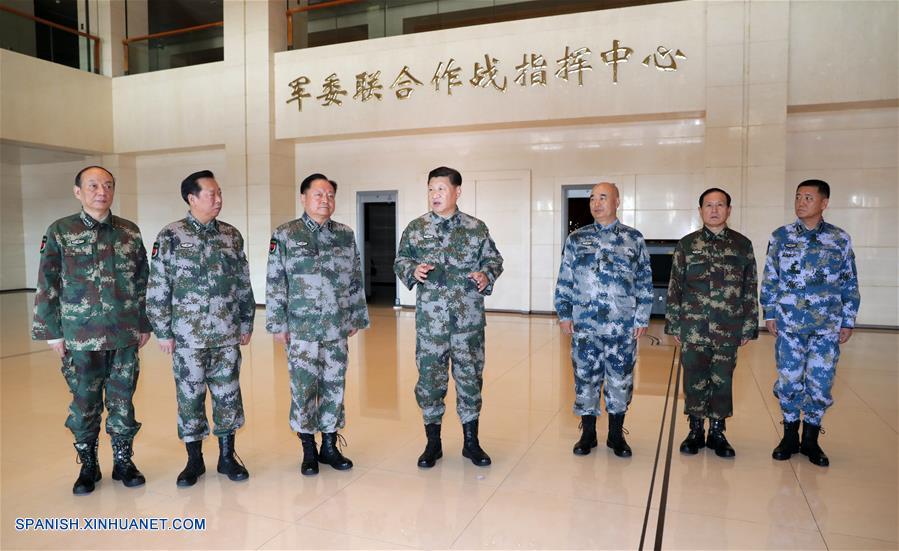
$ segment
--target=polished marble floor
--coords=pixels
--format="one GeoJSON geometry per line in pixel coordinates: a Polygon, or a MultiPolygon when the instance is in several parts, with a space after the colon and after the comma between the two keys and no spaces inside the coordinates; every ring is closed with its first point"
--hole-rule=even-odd
{"type": "Polygon", "coordinates": [[[773,396],[773,339],[766,334],[741,350],[735,378],[735,413],[727,432],[738,456],[725,461],[708,452],[683,457],[676,448],[687,431],[679,400],[667,482],[666,469],[673,384],[669,385],[675,350],[656,320],[640,345],[634,398],[626,422],[635,456],[620,460],[602,446],[585,458],[571,454],[578,433],[578,420],[571,412],[573,387],[568,344],[551,317],[489,314],[481,441],[495,463],[479,469],[460,456],[461,430],[454,412],[444,420],[444,458],[431,470],[419,470],[414,463],[425,442],[414,394],[414,313],[386,308],[372,309],[372,328],[351,340],[347,388],[347,453],[357,467],[342,473],[325,466],[317,477],[299,476],[300,445],[287,424],[289,401],[285,354],[264,331],[264,311],[257,311],[256,337],[245,350],[241,377],[247,423],[237,436],[237,449],[252,474],[248,482],[234,483],[215,473],[216,444],[206,440],[207,474],[192,488],[177,488],[174,481],[186,458],[176,435],[175,392],[169,361],[152,341],[144,349],[135,409],[143,426],[135,442],[135,461],[149,479],[145,486],[130,490],[111,480],[108,439],[101,437],[102,480],[93,495],[74,497],[70,489],[78,469],[64,422],[69,396],[56,359],[44,344],[28,340],[31,293],[1,294],[0,437],[0,548],[280,549],[291,548],[633,549],[655,545],[657,526],[665,549],[897,549],[897,417],[897,333],[860,331],[843,350],[834,392],[836,403],[825,419],[824,445],[832,466],[822,470],[798,455],[788,462],[774,462],[769,455],[779,436],[779,407],[773,396]],[[16,531],[16,519],[33,518],[205,518],[205,531],[16,531]]]}

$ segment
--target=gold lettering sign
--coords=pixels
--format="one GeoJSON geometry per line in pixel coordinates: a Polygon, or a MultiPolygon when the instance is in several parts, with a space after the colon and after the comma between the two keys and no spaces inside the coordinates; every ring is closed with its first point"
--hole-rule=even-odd
{"type": "MultiPolygon", "coordinates": [[[[555,60],[556,67],[552,75],[565,83],[572,83],[576,80],[577,86],[584,86],[585,73],[595,70],[589,61],[593,51],[585,46],[575,48],[565,45],[563,56],[555,60]]],[[[478,60],[473,63],[472,76],[468,81],[472,87],[503,92],[507,91],[508,77],[500,72],[501,61],[487,53],[483,53],[483,62],[478,60]]],[[[515,73],[512,82],[522,87],[548,86],[548,64],[543,54],[530,52],[522,54],[522,63],[514,66],[515,73]]],[[[464,86],[463,70],[453,57],[446,61],[439,61],[430,81],[436,93],[441,92],[441,85],[445,86],[446,93],[451,96],[454,88],[464,86]]],[[[665,72],[674,72],[678,70],[678,60],[686,60],[687,56],[679,49],[661,45],[642,59],[642,66],[665,72]]],[[[373,100],[381,101],[384,87],[380,82],[381,70],[373,71],[363,71],[355,75],[356,88],[353,100],[363,103],[373,100]]],[[[599,53],[599,60],[611,70],[612,83],[617,85],[619,81],[619,65],[628,62],[635,50],[614,39],[610,48],[599,53]]],[[[404,65],[388,88],[394,91],[397,100],[407,100],[423,82],[416,78],[408,65],[404,65]]],[[[342,106],[341,96],[349,95],[342,87],[337,73],[332,73],[322,82],[322,94],[315,97],[323,107],[342,106]]],[[[289,82],[290,96],[286,103],[296,102],[298,111],[302,112],[302,99],[313,97],[305,88],[312,83],[308,76],[302,75],[289,82]]]]}

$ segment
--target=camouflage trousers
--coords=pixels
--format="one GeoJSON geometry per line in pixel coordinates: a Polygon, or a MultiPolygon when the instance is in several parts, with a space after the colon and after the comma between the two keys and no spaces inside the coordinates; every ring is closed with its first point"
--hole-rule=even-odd
{"type": "Polygon", "coordinates": [[[774,395],[779,399],[785,422],[799,421],[801,412],[807,423],[820,426],[824,413],[833,403],[831,392],[836,368],[840,352],[838,333],[814,335],[796,334],[781,330],[776,337],[775,350],[778,378],[774,386],[774,395]]]}
{"type": "Polygon", "coordinates": [[[425,424],[440,423],[445,412],[445,399],[448,389],[450,363],[455,384],[457,399],[457,412],[463,424],[479,418],[482,402],[483,373],[485,356],[484,349],[484,328],[473,331],[440,336],[426,335],[419,331],[416,337],[416,360],[419,376],[415,389],[417,402],[422,411],[425,424]]]}
{"type": "Polygon", "coordinates": [[[311,433],[319,432],[332,433],[345,426],[345,409],[344,405],[345,379],[348,357],[348,343],[346,338],[317,342],[305,341],[292,337],[288,349],[288,361],[291,389],[290,426],[294,432],[311,433]]]}
{"type": "Polygon", "coordinates": [[[684,410],[686,414],[709,419],[724,419],[733,416],[732,381],[737,358],[737,347],[721,347],[705,346],[689,343],[682,343],[681,360],[683,367],[683,380],[685,399],[684,410]]]}
{"type": "Polygon", "coordinates": [[[575,401],[573,410],[576,415],[600,415],[600,394],[605,398],[607,414],[622,414],[626,412],[633,394],[633,371],[636,359],[636,340],[632,335],[620,336],[576,335],[572,337],[571,353],[574,368],[575,390],[575,401]]]}
{"type": "Polygon", "coordinates": [[[196,349],[186,348],[176,348],[173,354],[173,367],[176,389],[178,412],[178,438],[185,442],[200,441],[210,433],[206,412],[206,401],[207,385],[212,397],[212,410],[216,436],[223,436],[233,433],[244,424],[244,413],[239,382],[241,355],[239,344],[221,347],[196,349]]]}
{"type": "Polygon", "coordinates": [[[136,419],[132,401],[139,375],[138,347],[135,345],[119,349],[99,351],[86,351],[68,350],[62,361],[62,372],[73,398],[69,408],[70,413],[64,425],[72,431],[76,442],[84,442],[97,438],[100,432],[101,416],[104,404],[107,410],[106,431],[110,436],[132,440],[142,425],[136,419]]]}

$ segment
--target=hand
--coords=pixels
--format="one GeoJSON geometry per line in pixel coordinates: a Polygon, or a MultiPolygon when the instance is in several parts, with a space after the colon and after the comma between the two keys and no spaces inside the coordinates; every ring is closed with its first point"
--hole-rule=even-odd
{"type": "Polygon", "coordinates": [[[839,344],[843,344],[847,342],[851,337],[853,332],[853,328],[848,328],[844,327],[839,330],[839,344]]]}
{"type": "Polygon", "coordinates": [[[174,348],[174,339],[157,339],[160,350],[164,353],[168,355],[173,354],[174,348]]]}
{"type": "Polygon", "coordinates": [[[354,328],[353,330],[352,328],[348,334],[348,338],[353,336],[358,333],[358,329],[354,328]]]}
{"type": "Polygon", "coordinates": [[[150,338],[150,333],[140,333],[139,339],[138,348],[139,349],[146,345],[150,338]]]}
{"type": "Polygon", "coordinates": [[[747,344],[750,340],[751,339],[746,338],[742,338],[740,344],[741,347],[747,344]]]}
{"type": "Polygon", "coordinates": [[[573,320],[563,320],[559,322],[559,324],[561,329],[564,334],[573,335],[573,320]]]}
{"type": "Polygon", "coordinates": [[[765,325],[769,333],[775,337],[777,337],[777,333],[776,320],[770,319],[772,320],[765,320],[765,325]]]}
{"type": "Polygon", "coordinates": [[[467,275],[467,278],[475,282],[476,283],[478,292],[483,292],[483,291],[489,283],[489,280],[485,273],[481,272],[472,272],[467,275]]]}
{"type": "Polygon", "coordinates": [[[49,345],[52,350],[61,358],[65,357],[67,351],[64,340],[60,340],[60,341],[50,344],[49,345]]]}
{"type": "Polygon", "coordinates": [[[635,339],[638,339],[644,335],[645,335],[648,328],[649,327],[646,326],[642,327],[635,327],[633,330],[633,334],[635,339]]]}
{"type": "Polygon", "coordinates": [[[285,332],[274,333],[273,336],[274,340],[286,346],[289,344],[290,340],[289,334],[285,330],[285,332]]]}
{"type": "Polygon", "coordinates": [[[681,339],[677,336],[673,336],[674,341],[675,341],[678,346],[682,345],[681,339]]]}
{"type": "Polygon", "coordinates": [[[248,333],[246,334],[241,334],[240,339],[240,344],[241,346],[245,346],[249,344],[252,336],[252,333],[248,333]]]}
{"type": "Polygon", "coordinates": [[[425,282],[428,276],[428,272],[429,272],[435,268],[435,266],[430,264],[422,263],[418,264],[414,272],[414,278],[421,283],[425,282]]]}

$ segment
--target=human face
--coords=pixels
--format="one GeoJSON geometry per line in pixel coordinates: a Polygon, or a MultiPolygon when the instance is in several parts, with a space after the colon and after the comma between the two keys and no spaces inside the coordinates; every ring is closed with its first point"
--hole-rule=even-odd
{"type": "Polygon", "coordinates": [[[305,212],[315,221],[320,224],[324,224],[332,215],[336,207],[335,198],[335,191],[328,180],[321,179],[317,179],[311,182],[310,186],[305,193],[301,194],[301,200],[305,212]]]}
{"type": "Polygon", "coordinates": [[[102,220],[108,215],[114,198],[115,186],[112,175],[104,169],[98,168],[92,168],[82,173],[79,186],[74,186],[74,193],[87,213],[97,220],[102,220]]]}
{"type": "Polygon", "coordinates": [[[702,205],[699,209],[703,224],[710,230],[716,233],[724,228],[731,212],[731,207],[727,205],[727,198],[722,192],[712,192],[705,195],[702,205]]]}
{"type": "Polygon", "coordinates": [[[201,189],[197,194],[193,194],[187,195],[191,213],[200,223],[205,224],[218,216],[221,210],[223,202],[221,189],[214,178],[200,178],[197,182],[201,189]]]}
{"type": "Polygon", "coordinates": [[[605,226],[615,221],[617,217],[617,209],[620,204],[619,194],[616,186],[605,182],[596,185],[592,188],[589,200],[590,210],[595,221],[605,226]]]}
{"type": "Polygon", "coordinates": [[[433,177],[428,182],[428,197],[431,210],[437,214],[444,217],[448,217],[456,211],[458,200],[461,194],[461,186],[453,186],[448,177],[433,177]]]}
{"type": "Polygon", "coordinates": [[[823,217],[823,211],[828,207],[828,199],[821,194],[815,186],[802,186],[797,189],[794,205],[796,215],[807,227],[811,228],[817,225],[823,217]]]}

